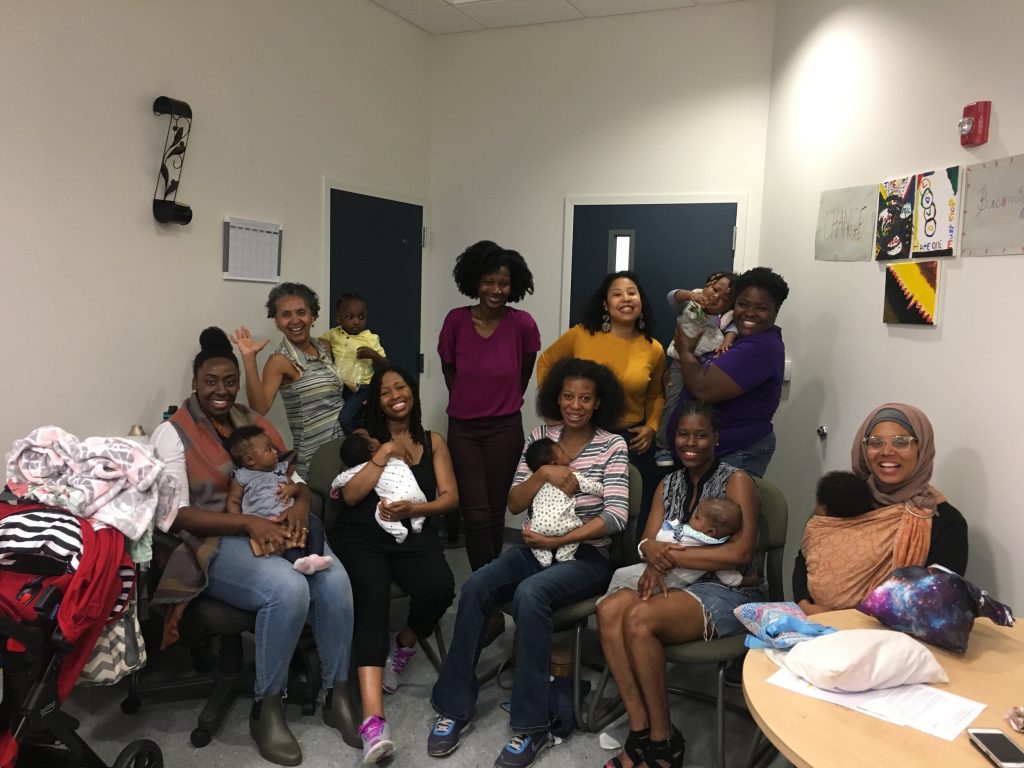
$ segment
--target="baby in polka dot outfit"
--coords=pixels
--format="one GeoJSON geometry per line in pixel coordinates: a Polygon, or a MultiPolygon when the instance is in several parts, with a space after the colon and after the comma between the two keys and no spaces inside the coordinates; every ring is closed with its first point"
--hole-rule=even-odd
{"type": "MultiPolygon", "coordinates": [[[[375,492],[381,500],[390,502],[399,500],[417,503],[426,503],[427,499],[418,484],[409,466],[403,461],[394,457],[389,457],[374,488],[375,492]]],[[[340,489],[350,481],[371,459],[372,454],[368,438],[359,432],[348,436],[342,444],[339,452],[342,462],[350,468],[339,474],[332,483],[331,497],[336,498],[340,495],[340,489]]],[[[408,534],[408,529],[399,521],[384,521],[381,516],[379,501],[374,514],[377,523],[400,543],[404,542],[408,534]]],[[[415,533],[422,532],[425,516],[409,517],[410,526],[415,533]]]]}
{"type": "MultiPolygon", "coordinates": [[[[575,511],[576,499],[550,483],[545,483],[536,494],[531,505],[530,527],[534,532],[546,536],[561,536],[583,525],[575,511]]],[[[524,458],[531,471],[536,472],[543,465],[570,466],[570,457],[558,443],[548,438],[537,439],[527,448],[524,458]]],[[[602,484],[578,472],[574,472],[580,492],[603,497],[604,489],[602,484]]],[[[553,558],[560,562],[573,560],[579,543],[572,543],[558,547],[553,558]]],[[[550,550],[534,548],[532,553],[544,568],[552,564],[552,554],[550,550]]]]}

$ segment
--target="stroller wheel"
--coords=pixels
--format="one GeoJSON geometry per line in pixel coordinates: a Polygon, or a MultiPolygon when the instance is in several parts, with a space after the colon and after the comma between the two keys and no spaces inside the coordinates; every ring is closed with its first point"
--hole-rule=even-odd
{"type": "Polygon", "coordinates": [[[163,768],[163,759],[161,751],[157,744],[149,740],[138,740],[132,742],[124,748],[115,760],[112,768],[163,768]]]}
{"type": "Polygon", "coordinates": [[[141,706],[141,700],[130,695],[121,702],[120,707],[123,713],[128,714],[133,714],[139,710],[141,706]]]}
{"type": "Polygon", "coordinates": [[[201,728],[195,728],[190,735],[190,741],[193,746],[197,748],[201,748],[206,746],[211,742],[212,736],[209,730],[201,728]]]}

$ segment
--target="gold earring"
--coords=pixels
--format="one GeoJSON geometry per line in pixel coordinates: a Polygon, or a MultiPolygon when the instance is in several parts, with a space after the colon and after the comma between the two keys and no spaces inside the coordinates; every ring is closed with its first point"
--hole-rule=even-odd
{"type": "Polygon", "coordinates": [[[602,321],[601,328],[602,332],[607,333],[611,331],[610,316],[606,311],[602,317],[602,321]]]}

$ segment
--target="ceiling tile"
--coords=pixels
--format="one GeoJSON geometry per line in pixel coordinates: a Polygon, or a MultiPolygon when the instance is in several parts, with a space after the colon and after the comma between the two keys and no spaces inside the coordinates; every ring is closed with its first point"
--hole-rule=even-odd
{"type": "Polygon", "coordinates": [[[694,6],[695,0],[568,0],[571,4],[586,16],[591,17],[617,15],[631,13],[654,11],[694,6]]]}
{"type": "Polygon", "coordinates": [[[459,11],[449,6],[444,8],[417,10],[399,14],[406,20],[431,34],[437,35],[471,31],[483,29],[483,26],[459,11]]]}
{"type": "Polygon", "coordinates": [[[458,6],[461,12],[471,17],[488,28],[516,26],[580,19],[583,15],[563,0],[487,0],[476,3],[465,3],[458,6]]]}
{"type": "Polygon", "coordinates": [[[426,9],[443,8],[448,4],[443,0],[372,0],[377,4],[395,13],[400,14],[410,11],[426,9]]]}

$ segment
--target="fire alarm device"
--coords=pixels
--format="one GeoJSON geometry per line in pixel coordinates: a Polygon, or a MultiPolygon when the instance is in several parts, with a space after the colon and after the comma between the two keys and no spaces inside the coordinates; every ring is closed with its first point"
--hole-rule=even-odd
{"type": "Polygon", "coordinates": [[[963,110],[963,117],[959,122],[960,142],[962,146],[972,147],[982,145],[988,141],[989,123],[991,108],[991,101],[977,101],[965,106],[963,110]]]}

